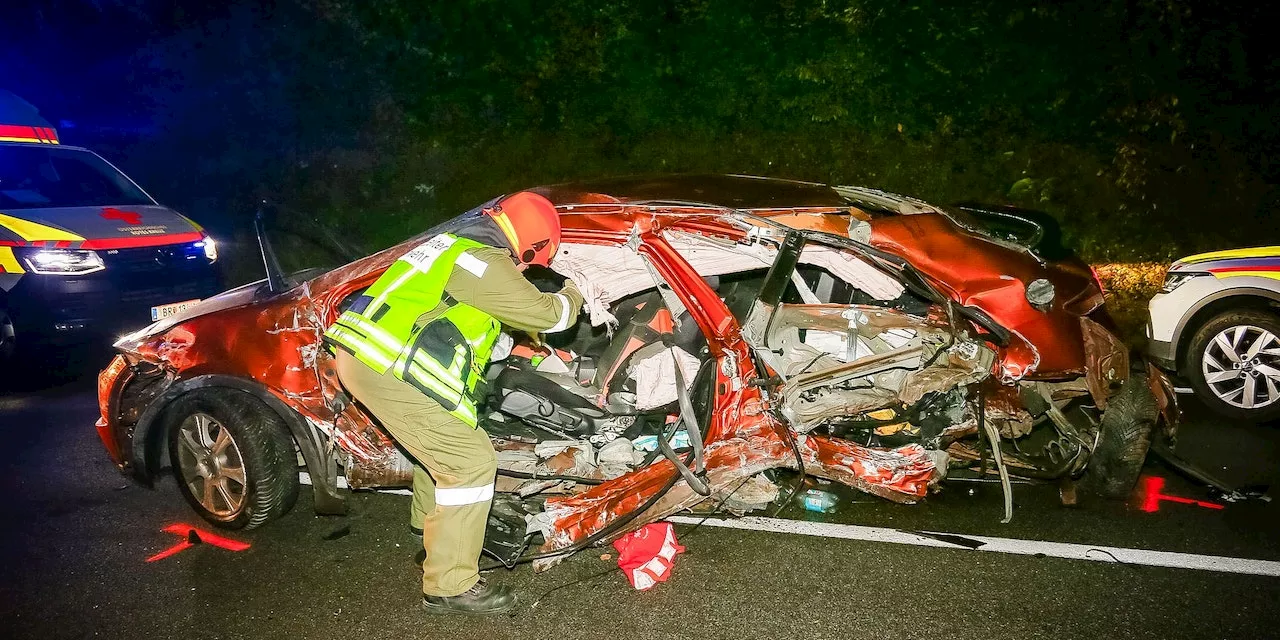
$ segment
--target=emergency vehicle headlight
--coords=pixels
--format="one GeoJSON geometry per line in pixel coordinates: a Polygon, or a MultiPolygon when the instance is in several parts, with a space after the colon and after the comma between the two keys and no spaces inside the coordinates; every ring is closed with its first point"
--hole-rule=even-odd
{"type": "Polygon", "coordinates": [[[1205,274],[1199,273],[1172,272],[1168,273],[1159,293],[1170,293],[1192,279],[1205,274]]]}
{"type": "Polygon", "coordinates": [[[105,269],[105,265],[102,259],[95,251],[85,250],[57,249],[39,249],[28,253],[24,257],[24,261],[33,273],[53,275],[81,275],[91,273],[105,269]]]}
{"type": "Polygon", "coordinates": [[[204,256],[211,262],[217,261],[218,254],[216,245],[214,241],[211,237],[206,236],[203,240],[196,242],[194,246],[203,248],[204,256]]]}

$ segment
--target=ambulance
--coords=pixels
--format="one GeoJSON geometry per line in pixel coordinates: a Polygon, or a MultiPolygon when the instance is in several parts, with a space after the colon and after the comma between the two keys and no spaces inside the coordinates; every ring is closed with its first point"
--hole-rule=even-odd
{"type": "Polygon", "coordinates": [[[98,340],[108,343],[118,336],[179,312],[222,289],[216,265],[217,245],[199,225],[159,203],[114,166],[88,149],[60,144],[58,132],[28,102],[0,89],[0,361],[35,355],[31,347],[77,344],[98,340]]]}

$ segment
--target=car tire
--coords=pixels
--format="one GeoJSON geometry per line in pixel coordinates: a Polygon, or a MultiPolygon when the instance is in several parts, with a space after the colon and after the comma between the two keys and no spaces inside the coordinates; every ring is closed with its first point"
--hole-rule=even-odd
{"type": "Polygon", "coordinates": [[[1245,309],[1225,312],[1213,317],[1196,331],[1188,345],[1186,374],[1197,397],[1216,414],[1232,419],[1253,422],[1265,422],[1280,418],[1280,316],[1263,310],[1245,309]],[[1252,379],[1252,403],[1244,399],[1252,379]],[[1210,382],[1214,373],[1222,375],[1237,374],[1210,382]],[[1262,343],[1251,358],[1245,359],[1253,347],[1262,343]],[[1233,362],[1232,357],[1243,362],[1233,362]],[[1260,398],[1266,403],[1258,404],[1260,398]]]}
{"type": "Polygon", "coordinates": [[[1097,443],[1086,468],[1082,484],[1091,493],[1107,498],[1126,498],[1137,482],[1146,458],[1158,413],[1156,402],[1149,388],[1147,374],[1134,372],[1115,395],[1110,398],[1103,414],[1097,443]]]}
{"type": "Polygon", "coordinates": [[[167,410],[168,444],[172,471],[184,498],[207,521],[223,529],[252,529],[288,512],[296,501],[299,491],[297,460],[292,440],[281,418],[263,403],[245,392],[227,389],[206,389],[192,392],[178,398],[167,410]]]}

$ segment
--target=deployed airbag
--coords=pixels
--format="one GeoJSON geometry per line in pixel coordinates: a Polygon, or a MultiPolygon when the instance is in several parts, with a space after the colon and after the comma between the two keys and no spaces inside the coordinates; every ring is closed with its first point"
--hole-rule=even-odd
{"type": "Polygon", "coordinates": [[[700,364],[697,358],[678,347],[671,347],[641,360],[632,367],[629,377],[636,383],[636,407],[642,411],[664,406],[677,401],[678,397],[675,368],[678,363],[687,387],[696,377],[700,364]]]}

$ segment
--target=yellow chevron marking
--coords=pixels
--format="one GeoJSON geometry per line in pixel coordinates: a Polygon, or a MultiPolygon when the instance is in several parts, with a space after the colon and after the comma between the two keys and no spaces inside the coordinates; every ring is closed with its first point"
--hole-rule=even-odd
{"type": "Polygon", "coordinates": [[[1198,254],[1183,258],[1177,261],[1186,264],[1191,264],[1208,261],[1237,258],[1259,258],[1280,256],[1280,246],[1268,246],[1264,247],[1247,248],[1227,250],[1198,254]]]}
{"type": "Polygon", "coordinates": [[[26,241],[83,241],[85,238],[59,229],[10,216],[0,213],[0,225],[14,232],[26,241]]]}
{"type": "Polygon", "coordinates": [[[204,232],[204,228],[199,224],[193,220],[184,215],[180,214],[178,215],[181,217],[193,226],[196,231],[204,232]]]}
{"type": "Polygon", "coordinates": [[[1218,278],[1222,278],[1244,276],[1260,277],[1280,280],[1280,272],[1272,271],[1234,271],[1230,272],[1216,272],[1212,274],[1218,278]]]}
{"type": "Polygon", "coordinates": [[[0,142],[36,143],[43,144],[60,144],[56,141],[48,140],[44,140],[32,137],[16,137],[0,136],[0,142]]]}
{"type": "Polygon", "coordinates": [[[25,272],[16,258],[12,248],[8,247],[0,247],[0,273],[11,274],[21,274],[25,272]]]}
{"type": "Polygon", "coordinates": [[[512,245],[514,250],[519,251],[518,247],[520,247],[518,235],[515,230],[509,219],[505,213],[499,213],[491,217],[498,225],[512,245]]]}

